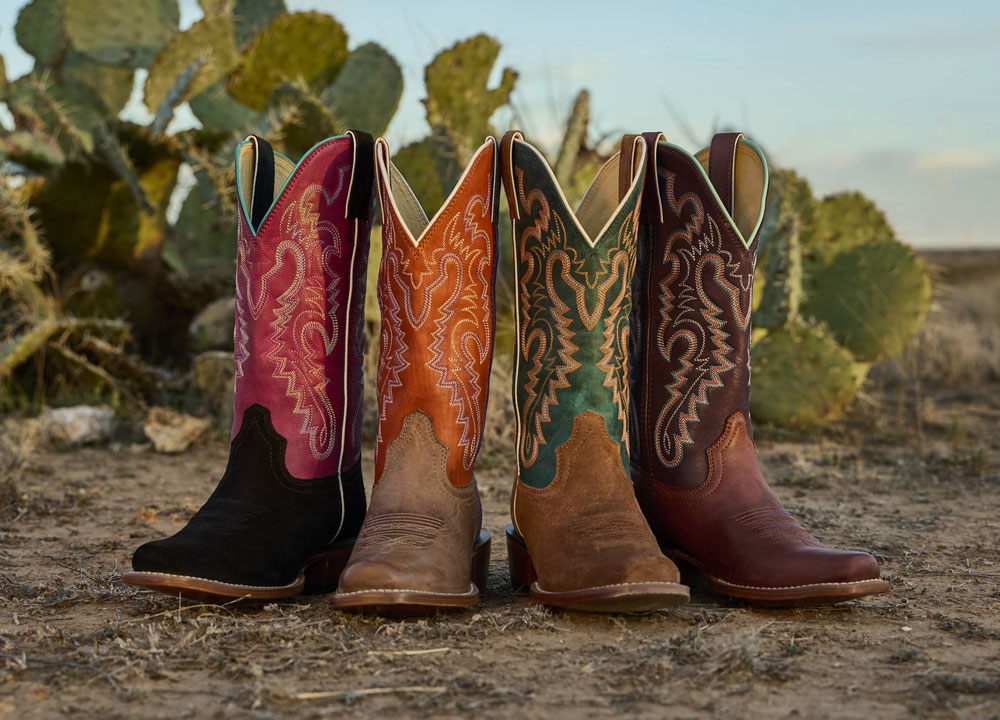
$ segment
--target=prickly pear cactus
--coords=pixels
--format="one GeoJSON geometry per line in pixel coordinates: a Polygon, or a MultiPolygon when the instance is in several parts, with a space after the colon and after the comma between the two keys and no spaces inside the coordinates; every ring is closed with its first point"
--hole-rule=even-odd
{"type": "Polygon", "coordinates": [[[188,101],[190,108],[206,130],[221,132],[238,130],[242,132],[249,128],[256,128],[263,123],[264,113],[249,107],[238,101],[228,92],[225,81],[219,81],[188,101]]]}
{"type": "Polygon", "coordinates": [[[77,51],[98,62],[135,68],[146,68],[152,64],[157,54],[178,31],[179,11],[177,0],[65,0],[65,30],[72,46],[77,51]]]}
{"type": "Polygon", "coordinates": [[[861,245],[896,240],[895,234],[885,215],[874,203],[859,192],[843,192],[825,197],[816,206],[816,223],[809,248],[820,261],[827,263],[839,253],[861,245]]]}
{"type": "Polygon", "coordinates": [[[341,68],[334,82],[321,93],[321,98],[341,127],[362,129],[376,136],[384,133],[399,104],[403,89],[403,76],[398,63],[385,49],[374,43],[365,43],[351,53],[341,68]]]}
{"type": "Polygon", "coordinates": [[[106,65],[91,61],[81,54],[71,51],[66,54],[58,69],[59,82],[70,92],[74,92],[75,102],[88,104],[104,118],[114,118],[121,112],[131,95],[134,72],[131,68],[106,65]]]}
{"type": "Polygon", "coordinates": [[[242,49],[252,40],[254,36],[279,15],[287,13],[287,9],[284,0],[235,0],[232,12],[235,40],[237,47],[242,49]]]}
{"type": "Polygon", "coordinates": [[[240,60],[233,37],[233,26],[230,18],[224,16],[202,19],[172,38],[158,55],[149,70],[144,89],[144,101],[150,112],[155,112],[166,97],[177,80],[194,62],[198,67],[188,81],[182,93],[173,102],[177,104],[202,92],[224,77],[239,65],[240,60]]]}
{"type": "Polygon", "coordinates": [[[772,329],[754,345],[752,353],[751,413],[754,420],[784,426],[810,426],[841,415],[854,397],[856,388],[852,356],[824,331],[816,327],[801,324],[792,326],[772,329]]]}
{"type": "Polygon", "coordinates": [[[34,57],[38,64],[45,66],[54,64],[66,47],[66,39],[64,31],[64,0],[34,0],[20,9],[15,26],[15,36],[19,45],[34,57]]]}
{"type": "Polygon", "coordinates": [[[393,161],[405,177],[425,212],[430,217],[441,207],[460,177],[462,168],[458,163],[457,154],[449,140],[439,129],[439,132],[402,148],[394,154],[393,161]]]}
{"type": "Polygon", "coordinates": [[[508,67],[503,70],[500,83],[494,90],[487,87],[500,47],[499,43],[484,33],[460,42],[438,54],[425,70],[427,96],[425,103],[428,123],[432,128],[439,127],[445,131],[458,154],[458,163],[466,164],[487,134],[496,134],[489,121],[496,110],[507,103],[518,75],[508,67]]]}
{"type": "Polygon", "coordinates": [[[341,24],[330,16],[315,11],[280,15],[255,36],[243,56],[242,64],[228,79],[228,89],[237,100],[252,108],[262,110],[266,108],[272,92],[279,83],[301,81],[315,88],[323,88],[334,79],[348,55],[347,36],[341,24]]]}
{"type": "Polygon", "coordinates": [[[802,251],[803,239],[811,233],[815,223],[815,203],[809,183],[791,170],[778,170],[771,175],[766,205],[767,209],[761,233],[760,254],[757,267],[763,271],[763,282],[755,282],[755,289],[759,289],[759,298],[754,317],[754,325],[759,328],[778,328],[797,319],[803,290],[803,262],[802,251]]]}
{"type": "Polygon", "coordinates": [[[861,361],[873,362],[900,353],[922,326],[930,303],[931,287],[925,264],[911,248],[894,240],[859,245],[836,255],[827,265],[815,267],[809,280],[807,297],[801,309],[805,315],[828,326],[835,339],[861,361]]]}

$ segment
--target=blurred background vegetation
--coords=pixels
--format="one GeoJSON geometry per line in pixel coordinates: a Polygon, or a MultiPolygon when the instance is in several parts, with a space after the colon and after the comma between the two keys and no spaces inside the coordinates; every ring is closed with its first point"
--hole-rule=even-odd
{"type": "MultiPolygon", "coordinates": [[[[232,285],[236,261],[233,147],[250,132],[261,134],[295,160],[320,140],[353,127],[384,133],[400,102],[404,76],[395,58],[374,42],[351,47],[348,33],[333,16],[316,12],[287,13],[283,0],[200,0],[204,17],[180,32],[177,0],[34,0],[20,11],[15,29],[17,42],[36,59],[33,71],[0,86],[14,124],[0,133],[0,411],[84,402],[107,402],[124,412],[154,404],[197,405],[225,415],[225,383],[217,381],[232,349],[232,285]],[[143,126],[120,118],[139,70],[147,70],[142,98],[153,119],[143,126]],[[179,105],[187,103],[203,127],[171,134],[166,129],[179,105]],[[221,399],[204,400],[209,386],[222,386],[221,399]]],[[[931,304],[931,280],[925,262],[897,238],[880,209],[858,192],[815,198],[807,181],[790,169],[774,170],[755,283],[753,414],[765,423],[805,427],[841,416],[873,379],[892,376],[870,370],[904,351],[920,331],[931,304]]],[[[394,158],[430,216],[441,206],[483,136],[497,132],[490,119],[509,102],[518,73],[505,67],[495,88],[488,86],[500,48],[496,41],[481,33],[441,50],[424,70],[427,137],[394,150],[394,158]]],[[[582,89],[567,112],[564,133],[551,163],[571,202],[579,201],[599,167],[616,148],[617,136],[599,136],[589,125],[590,95],[582,89]]],[[[502,222],[502,267],[498,289],[497,372],[506,372],[514,335],[509,226],[502,222]]],[[[377,330],[378,312],[372,291],[368,301],[369,337],[377,330]]],[[[376,227],[369,275],[377,273],[380,232],[376,227]]],[[[503,382],[490,402],[509,402],[503,382]]]]}

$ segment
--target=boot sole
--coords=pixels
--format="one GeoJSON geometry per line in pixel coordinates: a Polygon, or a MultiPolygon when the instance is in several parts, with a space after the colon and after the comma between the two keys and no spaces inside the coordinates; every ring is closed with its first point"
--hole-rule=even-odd
{"type": "Polygon", "coordinates": [[[666,555],[695,569],[704,577],[711,591],[718,594],[768,607],[802,607],[834,604],[875,594],[883,594],[891,591],[889,582],[880,578],[849,582],[804,584],[796,586],[774,587],[751,586],[732,583],[714,576],[706,571],[700,562],[693,557],[682,551],[670,548],[661,548],[666,555]]]}
{"type": "Polygon", "coordinates": [[[562,592],[552,592],[545,590],[539,585],[536,572],[525,543],[514,531],[513,525],[507,524],[506,536],[511,585],[514,590],[520,592],[528,589],[533,599],[546,605],[577,611],[615,613],[646,612],[686,604],[690,597],[689,587],[681,584],[662,582],[626,583],[592,587],[562,592]]]}
{"type": "Polygon", "coordinates": [[[408,617],[430,615],[442,611],[463,609],[476,605],[479,600],[479,588],[485,588],[488,575],[491,547],[491,534],[482,529],[472,551],[471,568],[472,583],[466,593],[445,593],[416,589],[374,589],[334,594],[329,600],[337,610],[392,617],[408,617]]]}
{"type": "Polygon", "coordinates": [[[293,582],[282,586],[261,586],[230,583],[204,578],[166,573],[146,572],[130,572],[122,574],[122,582],[154,590],[173,596],[179,595],[187,599],[219,603],[231,602],[235,600],[262,601],[284,599],[297,596],[303,592],[330,592],[335,589],[340,575],[347,563],[354,545],[354,539],[311,557],[293,582]]]}

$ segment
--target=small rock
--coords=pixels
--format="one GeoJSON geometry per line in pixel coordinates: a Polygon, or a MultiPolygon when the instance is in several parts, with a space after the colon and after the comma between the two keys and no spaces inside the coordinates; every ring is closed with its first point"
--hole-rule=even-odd
{"type": "Polygon", "coordinates": [[[143,428],[145,434],[153,444],[155,452],[172,454],[185,452],[211,428],[211,420],[186,415],[165,407],[154,407],[150,410],[143,428]]]}
{"type": "Polygon", "coordinates": [[[227,350],[232,351],[234,346],[235,300],[232,296],[215,300],[198,313],[189,326],[189,331],[196,351],[200,352],[210,350],[227,350]]]}
{"type": "Polygon", "coordinates": [[[44,435],[52,444],[68,447],[104,443],[108,441],[113,433],[115,417],[113,411],[108,407],[75,406],[45,410],[40,417],[44,435]]]}
{"type": "Polygon", "coordinates": [[[198,355],[194,362],[194,384],[199,390],[204,404],[219,420],[220,427],[225,430],[231,427],[233,415],[234,365],[232,354],[224,351],[210,351],[198,355]]]}

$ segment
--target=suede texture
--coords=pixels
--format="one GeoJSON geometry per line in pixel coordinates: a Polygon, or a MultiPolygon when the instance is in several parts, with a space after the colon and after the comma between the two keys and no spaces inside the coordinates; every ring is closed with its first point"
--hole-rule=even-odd
{"type": "Polygon", "coordinates": [[[212,495],[182,530],[170,537],[141,545],[134,553],[132,562],[134,571],[180,575],[243,585],[282,586],[293,582],[309,559],[340,539],[356,537],[365,514],[365,492],[359,463],[342,474],[339,482],[337,475],[308,479],[296,478],[286,471],[283,460],[288,442],[272,426],[269,410],[255,404],[246,410],[239,435],[234,438],[226,471],[212,495]],[[343,484],[343,507],[341,503],[340,480],[343,484]],[[344,523],[337,535],[343,513],[344,523]]]}
{"type": "Polygon", "coordinates": [[[517,530],[524,539],[536,571],[540,588],[548,592],[561,592],[631,583],[679,582],[679,574],[674,564],[660,552],[655,538],[639,508],[630,482],[618,459],[618,444],[608,434],[603,416],[586,410],[573,420],[571,436],[556,452],[556,472],[553,481],[541,489],[518,483],[512,501],[512,512],[517,530]]]}
{"type": "Polygon", "coordinates": [[[436,437],[431,417],[420,411],[413,411],[403,421],[401,431],[387,449],[382,478],[374,486],[367,518],[347,566],[341,577],[338,592],[342,594],[375,590],[406,590],[437,593],[460,594],[470,591],[472,547],[479,531],[480,511],[478,491],[474,480],[459,488],[447,478],[448,448],[436,437]]]}

